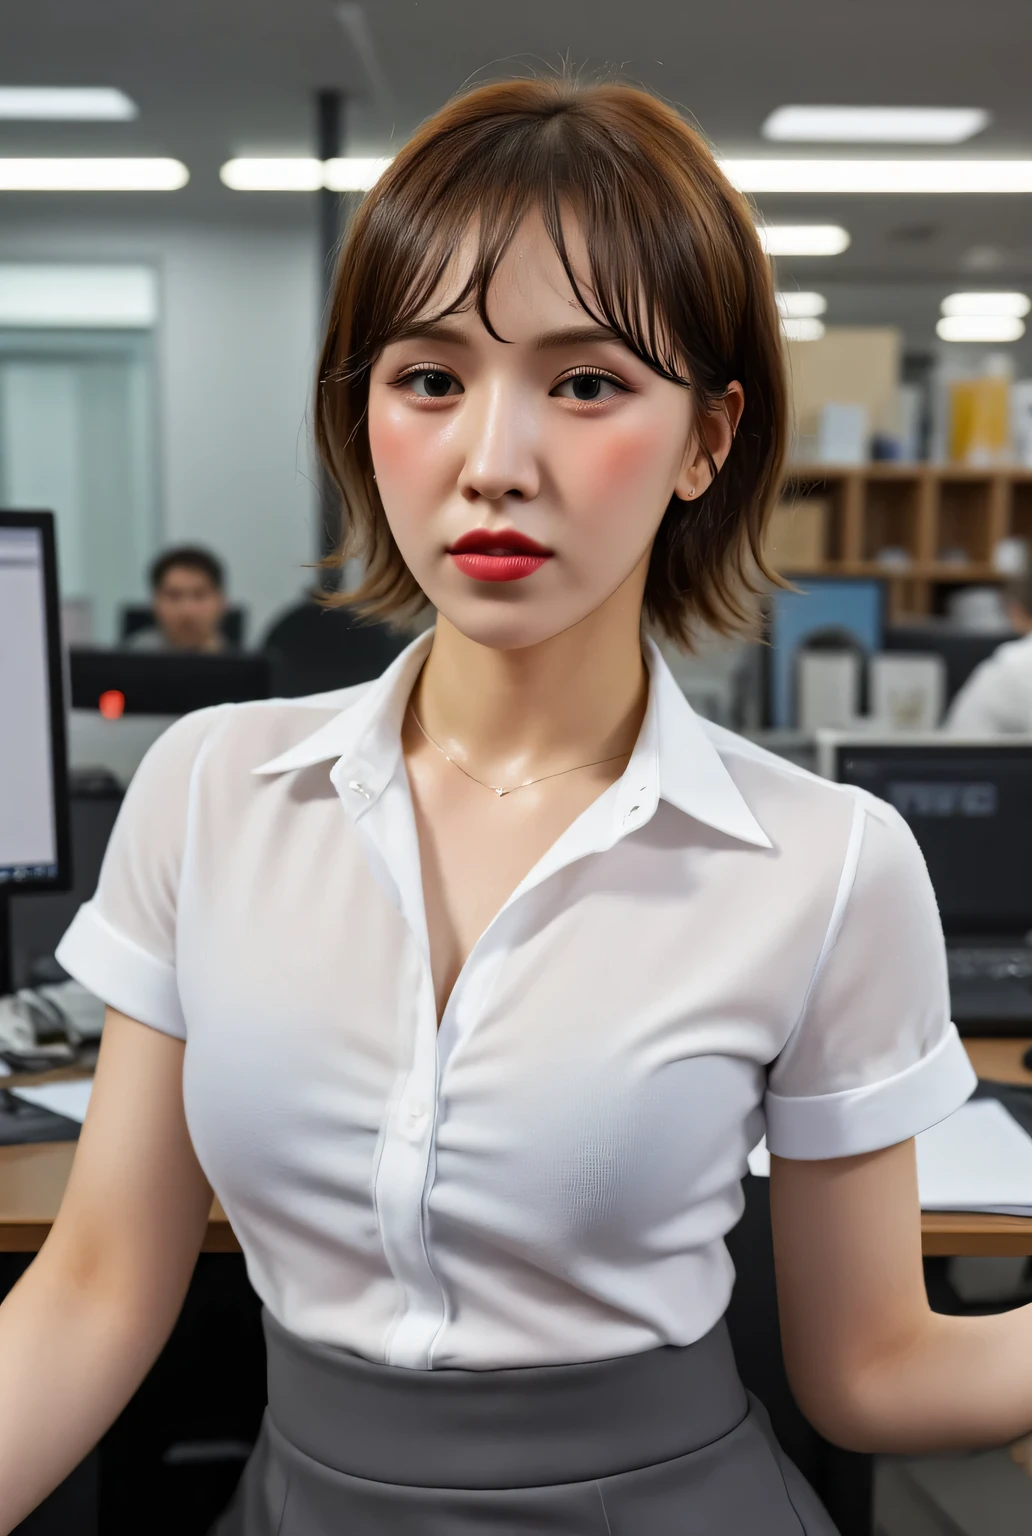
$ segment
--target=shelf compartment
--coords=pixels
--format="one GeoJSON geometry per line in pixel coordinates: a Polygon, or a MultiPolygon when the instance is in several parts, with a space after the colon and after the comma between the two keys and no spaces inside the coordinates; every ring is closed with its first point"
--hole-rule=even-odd
{"type": "Polygon", "coordinates": [[[819,503],[824,506],[823,560],[832,562],[860,554],[858,516],[860,483],[856,476],[830,470],[825,472],[818,467],[799,473],[791,470],[785,479],[780,508],[819,503]]]}
{"type": "Polygon", "coordinates": [[[989,566],[994,542],[994,524],[998,520],[994,515],[997,503],[997,487],[990,477],[957,477],[944,475],[939,484],[936,551],[937,563],[949,569],[955,562],[942,558],[953,550],[963,550],[966,565],[989,566]]]}
{"type": "Polygon", "coordinates": [[[1012,536],[1024,539],[1032,543],[1032,480],[1020,480],[1016,479],[1011,486],[1011,501],[1009,521],[1009,531],[1012,536]]]}
{"type": "Polygon", "coordinates": [[[861,556],[864,561],[875,562],[889,571],[899,571],[900,575],[908,574],[913,565],[930,552],[922,548],[921,533],[922,485],[918,478],[886,478],[866,478],[862,488],[862,513],[861,556]],[[879,561],[880,551],[888,549],[897,550],[907,557],[908,566],[879,561]]]}

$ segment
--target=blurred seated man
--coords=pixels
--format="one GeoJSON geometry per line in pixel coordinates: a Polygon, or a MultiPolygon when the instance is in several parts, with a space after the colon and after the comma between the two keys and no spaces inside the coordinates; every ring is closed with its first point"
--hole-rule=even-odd
{"type": "Polygon", "coordinates": [[[977,667],[955,697],[944,724],[944,730],[956,736],[983,737],[1017,734],[1032,735],[1032,572],[1031,568],[1007,590],[1008,615],[1014,629],[1021,638],[1003,643],[989,659],[977,667]]]}
{"type": "Polygon", "coordinates": [[[154,625],[134,632],[125,643],[134,650],[217,652],[227,648],[221,625],[226,606],[223,567],[213,554],[199,547],[183,546],[166,550],[153,563],[150,573],[154,625]]]}

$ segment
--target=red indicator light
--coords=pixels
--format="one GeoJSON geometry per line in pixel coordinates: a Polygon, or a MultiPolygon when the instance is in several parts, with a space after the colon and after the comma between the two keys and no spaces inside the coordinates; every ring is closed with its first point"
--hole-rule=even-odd
{"type": "Polygon", "coordinates": [[[119,690],[108,690],[100,695],[98,702],[98,708],[102,717],[109,720],[121,718],[125,709],[125,695],[119,690]]]}

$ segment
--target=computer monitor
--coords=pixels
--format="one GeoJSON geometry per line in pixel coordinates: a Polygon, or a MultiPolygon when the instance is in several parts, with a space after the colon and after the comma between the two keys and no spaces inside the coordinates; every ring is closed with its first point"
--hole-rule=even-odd
{"type": "MultiPolygon", "coordinates": [[[[127,604],[122,607],[119,617],[119,628],[120,638],[123,642],[138,632],[156,627],[153,607],[149,604],[127,604]]],[[[246,621],[246,611],[240,606],[230,605],[225,609],[220,624],[221,632],[229,645],[239,648],[244,644],[246,621]]]]}
{"type": "Polygon", "coordinates": [[[270,661],[261,653],[216,653],[136,652],[114,649],[74,648],[69,652],[72,706],[77,710],[95,710],[111,719],[126,714],[178,716],[210,705],[267,698],[270,692],[270,661]]]}
{"type": "MultiPolygon", "coordinates": [[[[17,892],[68,890],[71,880],[63,676],[54,521],[52,513],[0,511],[0,904],[6,912],[6,895],[17,892]]],[[[4,934],[0,933],[0,967],[6,948],[4,934]]]]}
{"type": "Polygon", "coordinates": [[[941,655],[946,667],[946,703],[950,703],[975,669],[995,653],[999,646],[1009,640],[1017,638],[1015,634],[966,631],[945,623],[889,626],[884,637],[885,651],[941,655]]]}
{"type": "Polygon", "coordinates": [[[927,862],[947,938],[986,935],[1020,938],[1032,929],[1032,740],[967,743],[942,737],[923,737],[908,741],[829,735],[821,740],[821,766],[831,778],[857,785],[894,805],[911,827],[927,862]]]}
{"type": "Polygon", "coordinates": [[[766,724],[775,729],[790,729],[797,725],[795,687],[796,664],[799,651],[813,641],[841,636],[844,644],[852,643],[868,656],[882,648],[884,593],[881,581],[865,578],[799,577],[796,583],[799,591],[776,590],[770,594],[768,641],[766,652],[766,724]]]}

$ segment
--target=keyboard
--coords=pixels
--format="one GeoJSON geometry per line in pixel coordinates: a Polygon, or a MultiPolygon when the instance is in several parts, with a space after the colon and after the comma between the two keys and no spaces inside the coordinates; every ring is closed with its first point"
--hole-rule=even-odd
{"type": "Polygon", "coordinates": [[[1032,945],[1016,944],[959,945],[947,948],[948,970],[953,1018],[964,1035],[1032,1035],[1032,945]]]}
{"type": "Polygon", "coordinates": [[[950,981],[982,980],[999,981],[1012,979],[1021,980],[1032,978],[1032,947],[1025,945],[1010,947],[981,946],[950,948],[947,953],[950,981]]]}

